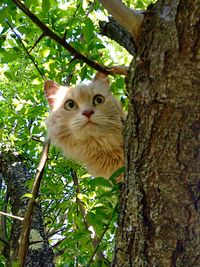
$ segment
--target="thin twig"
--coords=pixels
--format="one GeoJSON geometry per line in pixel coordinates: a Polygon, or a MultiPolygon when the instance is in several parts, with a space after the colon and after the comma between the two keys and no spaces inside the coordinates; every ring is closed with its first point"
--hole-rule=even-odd
{"type": "Polygon", "coordinates": [[[4,239],[1,237],[0,238],[1,243],[2,242],[7,246],[9,246],[9,244],[8,240],[4,239]]]}
{"type": "Polygon", "coordinates": [[[34,58],[33,57],[27,49],[22,40],[20,36],[16,32],[12,26],[7,19],[6,22],[9,26],[15,35],[17,37],[23,48],[26,53],[31,60],[33,64],[37,70],[43,80],[45,80],[45,76],[43,75],[41,71],[37,65],[37,63],[36,63],[34,58]]]}
{"type": "MultiPolygon", "coordinates": [[[[75,71],[75,65],[74,65],[72,70],[70,72],[65,79],[64,84],[65,86],[69,86],[70,84],[75,71]]],[[[71,27],[73,22],[75,18],[79,8],[80,8],[80,2],[77,6],[77,7],[74,13],[70,23],[68,26],[69,27],[71,27]]],[[[67,29],[66,30],[64,34],[63,38],[66,42],[67,29]]],[[[69,64],[73,62],[75,59],[76,61],[76,56],[75,56],[70,60],[69,64]]],[[[83,35],[82,33],[78,39],[81,40],[83,35]]]]}
{"type": "Polygon", "coordinates": [[[44,169],[47,159],[50,142],[48,140],[44,145],[43,149],[39,163],[37,169],[36,175],[31,194],[32,194],[32,196],[29,200],[29,201],[26,213],[24,218],[22,230],[20,239],[20,243],[18,255],[20,266],[20,267],[24,267],[25,265],[26,257],[28,250],[29,243],[29,239],[31,224],[33,214],[33,210],[35,205],[36,198],[37,198],[42,178],[44,169]]]}
{"type": "Polygon", "coordinates": [[[31,136],[30,139],[43,144],[43,141],[37,137],[35,136],[31,136]]]}
{"type": "Polygon", "coordinates": [[[58,233],[63,231],[67,229],[67,227],[63,227],[63,228],[56,230],[52,230],[52,231],[48,233],[48,238],[52,237],[53,235],[58,234],[58,233]]]}
{"type": "Polygon", "coordinates": [[[88,229],[90,225],[89,224],[86,219],[86,213],[84,205],[80,199],[79,200],[78,194],[80,194],[81,193],[80,186],[78,182],[78,178],[76,173],[72,168],[71,170],[72,177],[74,184],[74,185],[76,189],[76,202],[78,205],[80,209],[81,213],[86,229],[88,229]]]}
{"type": "Polygon", "coordinates": [[[45,35],[43,32],[38,38],[32,47],[30,48],[28,52],[30,53],[36,46],[45,36],[45,35]]]}
{"type": "Polygon", "coordinates": [[[17,216],[7,213],[0,211],[0,213],[1,215],[9,217],[22,221],[24,220],[24,218],[17,216]]]}
{"type": "MultiPolygon", "coordinates": [[[[56,215],[55,215],[53,220],[52,218],[51,224],[53,225],[59,216],[60,212],[61,214],[62,208],[60,208],[56,215]]],[[[50,231],[50,227],[46,232],[49,237],[50,231]]],[[[59,223],[62,223],[63,225],[63,223],[60,219],[59,223]]],[[[62,201],[61,199],[60,203],[62,201]]]]}
{"type": "Polygon", "coordinates": [[[100,238],[98,239],[98,243],[97,243],[92,255],[88,263],[87,267],[89,267],[93,261],[93,259],[95,255],[96,254],[100,244],[103,238],[103,237],[107,231],[109,227],[109,223],[104,229],[102,233],[100,238]]]}
{"type": "MultiPolygon", "coordinates": [[[[20,1],[18,0],[11,0],[34,22],[41,30],[42,30],[44,34],[52,39],[58,43],[66,49],[78,59],[79,59],[83,61],[87,64],[94,69],[103,73],[112,75],[114,74],[118,74],[118,68],[112,67],[107,67],[92,60],[76,50],[74,47],[69,44],[61,37],[55,33],[49,28],[34,14],[20,1]]],[[[124,72],[123,73],[120,69],[120,74],[123,75],[127,75],[127,73],[126,68],[124,72]]]]}
{"type": "MultiPolygon", "coordinates": [[[[69,23],[68,27],[71,27],[75,18],[78,11],[81,5],[81,4],[80,2],[77,6],[75,11],[72,17],[70,24],[69,23]]],[[[67,33],[67,28],[64,33],[63,38],[65,41],[67,33]]]]}
{"type": "Polygon", "coordinates": [[[96,254],[102,240],[105,234],[109,228],[110,224],[111,223],[116,212],[116,207],[117,207],[116,205],[113,211],[112,215],[109,221],[105,226],[105,227],[99,239],[98,238],[98,243],[97,241],[96,246],[90,259],[87,265],[87,267],[91,267],[90,266],[93,261],[93,259],[95,255],[96,254]]]}
{"type": "MultiPolygon", "coordinates": [[[[79,207],[84,223],[86,229],[89,230],[90,225],[88,221],[87,220],[86,215],[86,211],[84,205],[80,199],[78,198],[78,194],[81,193],[80,186],[78,180],[78,178],[76,173],[72,168],[71,170],[72,178],[75,186],[76,188],[76,201],[79,207]]],[[[95,249],[98,243],[102,240],[95,236],[94,238],[91,238],[91,241],[94,249],[95,249]]],[[[105,258],[103,254],[103,252],[99,251],[97,256],[98,256],[99,259],[103,259],[105,258]]]]}
{"type": "MultiPolygon", "coordinates": [[[[52,246],[53,249],[57,248],[61,243],[67,239],[67,237],[64,238],[60,240],[56,243],[53,245],[52,246]]],[[[63,253],[65,250],[64,248],[63,253]]]]}

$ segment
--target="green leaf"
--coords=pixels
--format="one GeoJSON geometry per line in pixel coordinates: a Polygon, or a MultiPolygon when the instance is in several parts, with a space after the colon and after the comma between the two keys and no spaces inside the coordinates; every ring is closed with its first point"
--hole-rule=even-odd
{"type": "Polygon", "coordinates": [[[50,9],[51,4],[50,1],[51,0],[42,0],[42,8],[44,13],[48,12],[46,13],[48,13],[50,9]]]}
{"type": "Polygon", "coordinates": [[[8,8],[6,7],[1,9],[0,10],[0,23],[2,23],[5,19],[6,17],[7,19],[7,12],[8,8]]]}
{"type": "Polygon", "coordinates": [[[97,186],[101,187],[104,186],[102,187],[112,188],[112,185],[109,180],[106,179],[101,177],[98,177],[94,179],[89,182],[90,185],[93,186],[97,186]]]}
{"type": "Polygon", "coordinates": [[[33,195],[29,193],[27,193],[23,195],[22,198],[33,198],[33,195]]]}
{"type": "Polygon", "coordinates": [[[88,212],[87,217],[88,222],[92,225],[94,226],[94,225],[98,224],[97,218],[96,217],[94,213],[92,212],[88,212]]]}
{"type": "Polygon", "coordinates": [[[81,80],[83,81],[86,77],[88,68],[87,68],[86,64],[81,70],[80,77],[81,75],[81,80]]]}
{"type": "Polygon", "coordinates": [[[13,51],[5,51],[3,55],[3,58],[2,63],[7,63],[12,62],[16,60],[17,60],[18,54],[13,51]]]}
{"type": "Polygon", "coordinates": [[[91,41],[92,38],[94,33],[94,25],[90,18],[87,18],[85,22],[85,25],[83,29],[82,30],[84,36],[86,41],[87,42],[91,41]]]}
{"type": "Polygon", "coordinates": [[[75,41],[77,42],[70,43],[70,45],[71,45],[77,50],[83,53],[85,51],[85,47],[82,43],[75,41]]]}
{"type": "Polygon", "coordinates": [[[19,267],[20,265],[21,264],[17,261],[18,262],[12,262],[12,267],[19,267]]]}
{"type": "Polygon", "coordinates": [[[13,80],[13,76],[12,75],[9,71],[5,71],[4,74],[8,79],[13,80]]]}

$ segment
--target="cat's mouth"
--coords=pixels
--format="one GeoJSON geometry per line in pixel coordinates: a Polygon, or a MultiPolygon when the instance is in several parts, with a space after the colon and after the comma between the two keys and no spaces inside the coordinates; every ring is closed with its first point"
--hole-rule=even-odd
{"type": "Polygon", "coordinates": [[[96,125],[98,124],[90,120],[88,120],[84,125],[85,126],[96,125]]]}

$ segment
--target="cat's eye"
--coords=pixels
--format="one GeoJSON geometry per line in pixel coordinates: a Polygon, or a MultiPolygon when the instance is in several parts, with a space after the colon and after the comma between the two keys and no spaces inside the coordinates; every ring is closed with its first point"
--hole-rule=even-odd
{"type": "Polygon", "coordinates": [[[77,109],[77,105],[75,101],[73,100],[67,100],[64,105],[64,108],[69,111],[71,111],[77,109]]]}
{"type": "Polygon", "coordinates": [[[98,105],[103,104],[105,100],[104,96],[103,96],[99,94],[97,95],[95,95],[93,99],[93,103],[94,105],[98,105]]]}

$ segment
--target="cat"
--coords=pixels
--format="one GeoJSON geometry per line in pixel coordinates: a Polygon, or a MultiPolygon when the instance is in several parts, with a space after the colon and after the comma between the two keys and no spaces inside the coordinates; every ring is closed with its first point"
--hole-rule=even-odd
{"type": "MultiPolygon", "coordinates": [[[[124,155],[122,129],[123,129],[123,122],[125,118],[125,113],[122,108],[121,104],[111,93],[109,89],[109,82],[106,74],[98,72],[92,82],[87,85],[81,84],[76,86],[66,87],[60,85],[51,80],[47,80],[44,85],[45,95],[48,101],[51,111],[46,122],[48,133],[48,137],[53,144],[62,150],[66,157],[85,164],[88,171],[92,176],[99,177],[103,177],[107,179],[117,170],[124,165],[124,155]]],[[[118,182],[123,180],[122,176],[119,176],[118,182]]]]}

